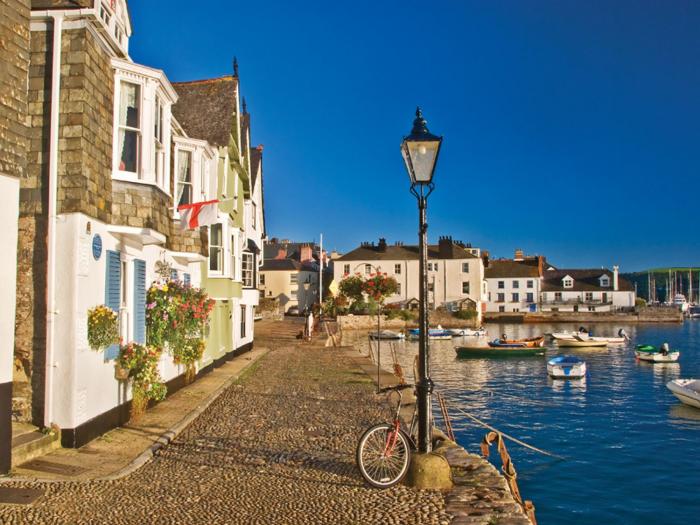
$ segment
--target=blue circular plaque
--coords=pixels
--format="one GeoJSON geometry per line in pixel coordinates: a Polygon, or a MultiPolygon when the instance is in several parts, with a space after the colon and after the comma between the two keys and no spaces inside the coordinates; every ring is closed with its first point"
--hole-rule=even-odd
{"type": "Polygon", "coordinates": [[[102,252],[102,240],[100,234],[94,234],[92,242],[92,253],[95,260],[99,260],[102,252]]]}

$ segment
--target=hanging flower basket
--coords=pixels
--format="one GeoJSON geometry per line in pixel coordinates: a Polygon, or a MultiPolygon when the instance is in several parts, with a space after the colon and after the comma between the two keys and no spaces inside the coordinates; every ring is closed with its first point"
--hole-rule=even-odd
{"type": "Polygon", "coordinates": [[[136,420],[145,410],[150,400],[160,401],[166,397],[167,389],[159,373],[158,366],[161,350],[157,348],[136,343],[121,346],[116,365],[128,371],[127,376],[132,385],[132,396],[131,419],[136,420]]]}
{"type": "Polygon", "coordinates": [[[101,351],[113,344],[116,344],[120,342],[118,330],[118,317],[116,312],[104,305],[98,305],[88,311],[88,326],[87,335],[90,348],[95,351],[101,351]]]}
{"type": "Polygon", "coordinates": [[[122,366],[118,363],[116,363],[115,366],[115,379],[119,381],[124,381],[128,380],[129,376],[129,369],[122,366]]]}

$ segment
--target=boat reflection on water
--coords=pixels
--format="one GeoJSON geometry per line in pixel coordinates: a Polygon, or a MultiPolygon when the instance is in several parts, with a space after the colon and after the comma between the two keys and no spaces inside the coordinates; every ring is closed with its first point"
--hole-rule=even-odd
{"type": "Polygon", "coordinates": [[[570,389],[576,391],[585,392],[587,387],[587,380],[585,376],[578,379],[552,379],[551,376],[548,380],[549,385],[551,386],[553,391],[558,392],[563,392],[570,389]]]}
{"type": "Polygon", "coordinates": [[[676,379],[680,377],[681,370],[681,366],[678,362],[666,363],[648,363],[644,362],[652,367],[654,378],[663,381],[664,383],[672,379],[676,379]]]}
{"type": "Polygon", "coordinates": [[[669,412],[669,421],[674,424],[680,424],[682,425],[690,423],[694,428],[700,427],[700,409],[695,408],[681,403],[671,406],[669,412]]]}

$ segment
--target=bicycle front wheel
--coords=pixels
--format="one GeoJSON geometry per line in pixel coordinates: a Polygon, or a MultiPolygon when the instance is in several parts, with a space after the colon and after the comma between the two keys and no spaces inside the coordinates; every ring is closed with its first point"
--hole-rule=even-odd
{"type": "Polygon", "coordinates": [[[377,488],[388,488],[397,484],[405,477],[410,463],[411,451],[409,440],[401,429],[397,432],[393,425],[384,423],[369,428],[363,435],[358,444],[356,454],[357,464],[362,475],[369,484],[377,488]]]}

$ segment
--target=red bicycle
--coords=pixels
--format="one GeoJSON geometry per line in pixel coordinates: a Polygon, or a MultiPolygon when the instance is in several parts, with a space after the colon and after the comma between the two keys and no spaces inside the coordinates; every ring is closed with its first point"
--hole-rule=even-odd
{"type": "Polygon", "coordinates": [[[378,393],[395,392],[399,397],[395,415],[392,422],[376,424],[365,431],[359,441],[356,452],[356,459],[358,467],[364,479],[371,485],[377,488],[389,488],[400,482],[406,475],[410,462],[412,450],[416,448],[413,438],[416,421],[415,409],[413,415],[408,433],[402,428],[400,413],[402,402],[402,391],[413,387],[410,383],[381,388],[378,393]]]}

